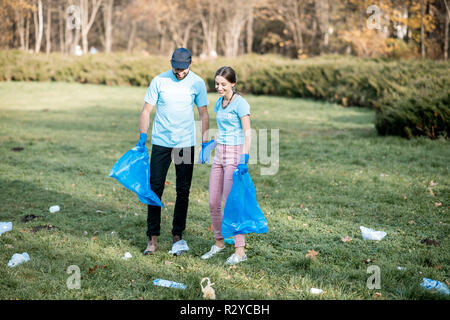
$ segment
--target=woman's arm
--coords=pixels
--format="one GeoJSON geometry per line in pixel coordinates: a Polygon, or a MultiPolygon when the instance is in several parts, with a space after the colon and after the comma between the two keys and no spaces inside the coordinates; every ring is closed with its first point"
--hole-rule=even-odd
{"type": "Polygon", "coordinates": [[[251,142],[251,131],[250,116],[248,115],[244,115],[246,116],[241,117],[241,122],[244,134],[244,139],[243,154],[249,154],[251,142]]]}

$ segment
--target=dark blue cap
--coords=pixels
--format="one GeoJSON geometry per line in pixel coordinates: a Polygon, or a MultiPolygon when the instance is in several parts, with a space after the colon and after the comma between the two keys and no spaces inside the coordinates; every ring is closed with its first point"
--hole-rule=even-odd
{"type": "Polygon", "coordinates": [[[173,53],[171,60],[172,67],[175,69],[187,69],[191,63],[191,53],[188,49],[184,48],[177,48],[173,53]]]}

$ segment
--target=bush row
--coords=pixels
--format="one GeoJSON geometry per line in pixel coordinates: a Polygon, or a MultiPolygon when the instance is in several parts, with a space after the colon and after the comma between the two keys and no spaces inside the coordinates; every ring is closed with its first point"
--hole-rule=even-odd
{"type": "MultiPolygon", "coordinates": [[[[376,129],[381,134],[392,134],[407,137],[423,135],[433,138],[449,135],[449,113],[448,92],[450,92],[450,63],[427,60],[401,60],[367,59],[345,56],[330,55],[300,60],[292,60],[273,55],[248,55],[233,59],[219,58],[215,60],[194,61],[192,69],[204,79],[210,92],[214,90],[214,75],[219,66],[230,65],[236,70],[238,77],[238,91],[260,95],[265,94],[292,97],[304,97],[325,100],[348,106],[358,106],[376,109],[376,129]]],[[[138,54],[130,55],[124,53],[100,54],[79,57],[56,54],[44,55],[32,55],[19,51],[1,51],[0,56],[0,81],[59,81],[114,85],[148,86],[153,77],[171,67],[168,58],[138,54]]]]}

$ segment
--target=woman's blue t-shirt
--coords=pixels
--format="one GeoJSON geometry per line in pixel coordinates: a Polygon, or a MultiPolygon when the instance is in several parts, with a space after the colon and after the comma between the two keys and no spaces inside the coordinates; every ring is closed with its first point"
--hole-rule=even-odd
{"type": "Polygon", "coordinates": [[[242,96],[238,95],[225,109],[222,106],[223,97],[220,97],[216,102],[214,109],[216,113],[216,118],[218,129],[217,143],[228,145],[239,145],[244,143],[244,135],[241,122],[241,116],[250,115],[250,106],[242,96]]]}

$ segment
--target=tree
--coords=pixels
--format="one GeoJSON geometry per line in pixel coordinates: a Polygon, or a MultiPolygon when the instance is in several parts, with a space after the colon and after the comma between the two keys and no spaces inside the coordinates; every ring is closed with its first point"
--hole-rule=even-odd
{"type": "Polygon", "coordinates": [[[104,28],[105,48],[105,52],[109,53],[110,51],[111,53],[112,42],[113,38],[112,37],[113,26],[112,21],[113,18],[114,0],[105,0],[105,2],[103,6],[103,16],[104,28]]]}
{"type": "Polygon", "coordinates": [[[88,50],[88,34],[94,22],[96,15],[99,10],[103,0],[80,0],[81,27],[81,34],[83,54],[87,54],[88,50]],[[92,5],[90,6],[90,2],[92,5]]]}

